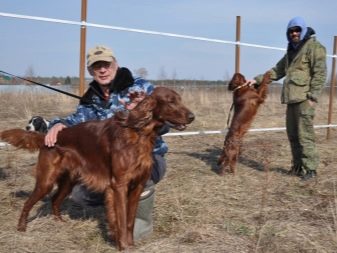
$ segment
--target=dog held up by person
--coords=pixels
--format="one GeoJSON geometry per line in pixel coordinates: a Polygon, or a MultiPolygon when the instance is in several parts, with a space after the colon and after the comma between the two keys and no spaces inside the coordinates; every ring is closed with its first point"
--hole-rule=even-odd
{"type": "Polygon", "coordinates": [[[228,90],[232,91],[233,95],[233,105],[234,113],[227,133],[225,139],[222,153],[218,160],[218,174],[223,175],[227,172],[235,174],[235,168],[238,158],[243,138],[250,126],[257,112],[260,105],[264,102],[267,95],[268,85],[271,80],[268,71],[264,76],[263,80],[260,85],[256,88],[248,82],[241,73],[235,73],[228,85],[228,90]]]}

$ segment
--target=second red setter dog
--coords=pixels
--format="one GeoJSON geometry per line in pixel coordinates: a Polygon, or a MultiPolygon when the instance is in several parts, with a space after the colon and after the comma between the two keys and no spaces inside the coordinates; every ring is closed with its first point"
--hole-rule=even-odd
{"type": "Polygon", "coordinates": [[[86,122],[64,129],[59,133],[57,143],[54,148],[49,148],[44,145],[45,134],[17,129],[3,131],[0,135],[1,139],[16,147],[32,151],[40,150],[36,170],[36,184],[34,190],[24,205],[17,227],[19,231],[25,231],[29,212],[33,206],[53,189],[55,183],[58,187],[52,198],[52,211],[56,218],[62,220],[60,212],[60,206],[63,201],[71,192],[74,185],[80,181],[87,185],[93,191],[105,193],[105,199],[106,215],[110,232],[120,251],[133,245],[133,230],[138,202],[144,186],[150,175],[153,164],[152,154],[158,130],[165,124],[178,130],[184,130],[186,126],[194,120],[194,114],[184,106],[179,95],[171,89],[158,87],[132,110],[128,113],[120,113],[108,120],[86,122]]]}
{"type": "Polygon", "coordinates": [[[219,167],[219,174],[222,175],[226,172],[235,173],[235,166],[240,152],[240,148],[243,136],[248,130],[257,112],[258,108],[265,100],[267,92],[267,86],[270,81],[270,77],[269,72],[265,74],[262,82],[257,89],[247,83],[245,77],[239,73],[235,73],[227,88],[233,92],[233,96],[234,114],[228,131],[225,138],[223,150],[218,162],[219,167]]]}

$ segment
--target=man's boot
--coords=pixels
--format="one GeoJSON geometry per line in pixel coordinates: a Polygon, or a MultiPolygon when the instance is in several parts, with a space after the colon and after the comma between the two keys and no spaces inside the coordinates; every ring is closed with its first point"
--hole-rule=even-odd
{"type": "Polygon", "coordinates": [[[301,164],[297,164],[293,165],[289,171],[287,173],[288,175],[295,176],[301,176],[302,171],[302,167],[301,164]]]}
{"type": "Polygon", "coordinates": [[[152,216],[154,204],[154,195],[155,191],[153,182],[150,186],[146,186],[143,191],[140,198],[138,205],[135,222],[133,236],[134,236],[134,240],[138,240],[143,238],[149,235],[153,232],[153,220],[152,216]]]}

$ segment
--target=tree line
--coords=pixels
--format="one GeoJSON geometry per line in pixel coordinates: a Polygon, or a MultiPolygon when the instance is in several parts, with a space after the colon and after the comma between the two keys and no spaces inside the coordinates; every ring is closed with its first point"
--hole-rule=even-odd
{"type": "MultiPolygon", "coordinates": [[[[188,85],[188,86],[211,85],[223,85],[227,83],[227,81],[223,81],[219,80],[217,81],[199,80],[171,79],[164,79],[160,80],[148,80],[155,85],[161,86],[165,85],[166,86],[184,86],[188,85]]],[[[34,77],[25,77],[23,78],[47,85],[55,86],[58,85],[79,85],[79,77],[72,77],[68,76],[64,77],[42,77],[38,76],[34,77]]],[[[21,80],[21,79],[0,74],[0,85],[11,85],[26,84],[30,84],[30,82],[21,80]]],[[[87,83],[91,81],[91,78],[87,80],[87,83]]]]}
{"type": "MultiPolygon", "coordinates": [[[[24,78],[36,82],[48,85],[70,85],[75,84],[75,85],[79,83],[79,78],[77,77],[72,77],[68,76],[64,77],[58,77],[54,76],[50,77],[43,77],[39,76],[33,77],[29,77],[25,76],[24,78]]],[[[27,84],[31,83],[27,81],[23,81],[22,79],[14,77],[3,75],[0,74],[0,84],[7,85],[27,84]]]]}

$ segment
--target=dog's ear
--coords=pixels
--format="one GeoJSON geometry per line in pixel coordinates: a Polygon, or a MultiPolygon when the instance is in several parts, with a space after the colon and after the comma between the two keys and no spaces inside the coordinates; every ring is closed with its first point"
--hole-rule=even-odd
{"type": "Polygon", "coordinates": [[[229,84],[228,85],[228,90],[233,90],[237,87],[245,83],[246,81],[245,77],[240,73],[235,73],[232,78],[229,84]]]}
{"type": "Polygon", "coordinates": [[[41,127],[40,132],[45,133],[49,132],[48,131],[47,125],[44,120],[41,124],[41,127]]]}
{"type": "Polygon", "coordinates": [[[122,126],[133,128],[136,129],[140,129],[147,125],[152,119],[153,117],[153,111],[157,104],[156,99],[155,100],[152,96],[148,96],[138,104],[134,109],[130,110],[128,114],[123,116],[124,118],[122,126]]]}

